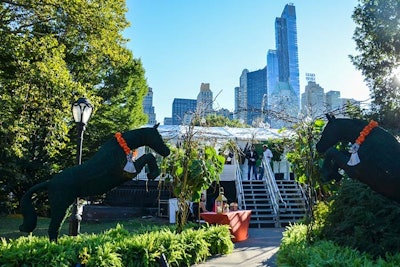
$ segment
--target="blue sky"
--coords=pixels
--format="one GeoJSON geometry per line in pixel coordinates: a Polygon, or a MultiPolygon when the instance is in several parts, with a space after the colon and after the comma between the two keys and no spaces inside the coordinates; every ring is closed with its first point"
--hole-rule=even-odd
{"type": "MultiPolygon", "coordinates": [[[[239,85],[239,78],[242,70],[246,68],[250,71],[261,69],[266,66],[266,54],[269,49],[275,49],[275,17],[280,17],[285,5],[290,1],[272,0],[253,0],[249,1],[227,0],[200,0],[196,1],[178,0],[127,0],[128,13],[127,18],[132,25],[124,33],[125,37],[130,39],[128,46],[136,57],[142,60],[148,85],[153,88],[153,103],[158,121],[162,123],[165,117],[171,117],[173,98],[183,98],[196,99],[199,92],[201,83],[208,83],[216,98],[214,108],[225,108],[234,111],[234,88],[239,85]]],[[[300,89],[302,93],[306,84],[305,73],[315,73],[317,83],[327,91],[336,90],[341,92],[341,97],[365,100],[369,98],[369,91],[360,72],[355,69],[348,56],[357,54],[352,36],[356,26],[351,18],[357,0],[291,0],[296,7],[300,77],[300,89]]]]}

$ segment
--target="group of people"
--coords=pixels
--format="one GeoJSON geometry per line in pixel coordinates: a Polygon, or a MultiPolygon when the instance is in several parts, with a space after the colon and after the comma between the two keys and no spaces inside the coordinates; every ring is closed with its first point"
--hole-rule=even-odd
{"type": "MultiPolygon", "coordinates": [[[[246,154],[246,158],[248,161],[248,180],[252,180],[253,174],[256,181],[257,180],[262,180],[262,178],[264,174],[264,169],[261,163],[260,168],[260,172],[259,176],[257,176],[258,172],[257,171],[257,161],[259,158],[259,156],[253,144],[250,149],[246,154]]],[[[269,165],[273,156],[272,152],[265,143],[263,146],[263,151],[261,157],[262,162],[269,165]]]]}

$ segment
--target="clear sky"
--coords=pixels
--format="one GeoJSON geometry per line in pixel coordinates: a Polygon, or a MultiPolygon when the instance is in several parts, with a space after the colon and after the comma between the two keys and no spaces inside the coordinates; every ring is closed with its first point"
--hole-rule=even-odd
{"type": "Polygon", "coordinates": [[[300,79],[300,93],[304,92],[305,84],[305,73],[315,73],[317,83],[324,88],[325,92],[332,90],[340,91],[343,98],[352,98],[363,101],[369,98],[369,91],[360,72],[350,62],[349,55],[356,55],[355,43],[352,38],[355,26],[351,16],[357,1],[353,0],[294,0],[290,1],[272,0],[252,0],[248,1],[228,0],[204,0],[198,1],[176,0],[127,0],[128,11],[127,18],[132,25],[123,34],[129,39],[128,48],[132,50],[135,57],[142,60],[148,85],[153,88],[153,101],[157,121],[163,123],[164,117],[171,117],[173,98],[197,99],[201,83],[209,83],[215,98],[214,109],[225,108],[234,111],[234,88],[239,86],[239,78],[244,68],[254,71],[265,67],[267,50],[275,48],[275,18],[280,17],[286,3],[293,3],[296,8],[300,79]]]}

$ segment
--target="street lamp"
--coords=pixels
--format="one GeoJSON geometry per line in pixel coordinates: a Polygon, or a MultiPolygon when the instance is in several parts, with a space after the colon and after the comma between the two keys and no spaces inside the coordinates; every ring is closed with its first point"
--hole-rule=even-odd
{"type": "MultiPolygon", "coordinates": [[[[89,101],[86,98],[82,97],[72,104],[72,111],[74,119],[77,125],[77,131],[78,135],[77,144],[77,164],[81,165],[82,151],[83,134],[86,125],[92,114],[93,107],[89,101]]],[[[79,198],[77,198],[73,205],[72,213],[69,220],[69,236],[77,236],[80,231],[80,226],[81,216],[79,213],[78,208],[79,198]]]]}

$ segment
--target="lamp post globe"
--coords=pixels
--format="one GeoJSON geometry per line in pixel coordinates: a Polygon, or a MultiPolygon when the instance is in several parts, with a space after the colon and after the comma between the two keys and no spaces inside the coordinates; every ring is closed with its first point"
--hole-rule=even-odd
{"type": "Polygon", "coordinates": [[[72,111],[74,119],[75,122],[78,123],[82,124],[85,126],[89,120],[91,116],[93,109],[93,107],[87,98],[82,97],[72,104],[72,111]]]}
{"type": "MultiPolygon", "coordinates": [[[[72,104],[72,111],[74,119],[77,125],[77,132],[78,136],[77,141],[77,164],[79,165],[81,164],[82,152],[83,134],[85,127],[91,116],[93,109],[93,107],[89,101],[86,98],[82,97],[72,104]]],[[[72,213],[69,220],[69,236],[76,236],[79,234],[81,217],[78,207],[79,202],[79,198],[77,198],[73,205],[72,213]]]]}

